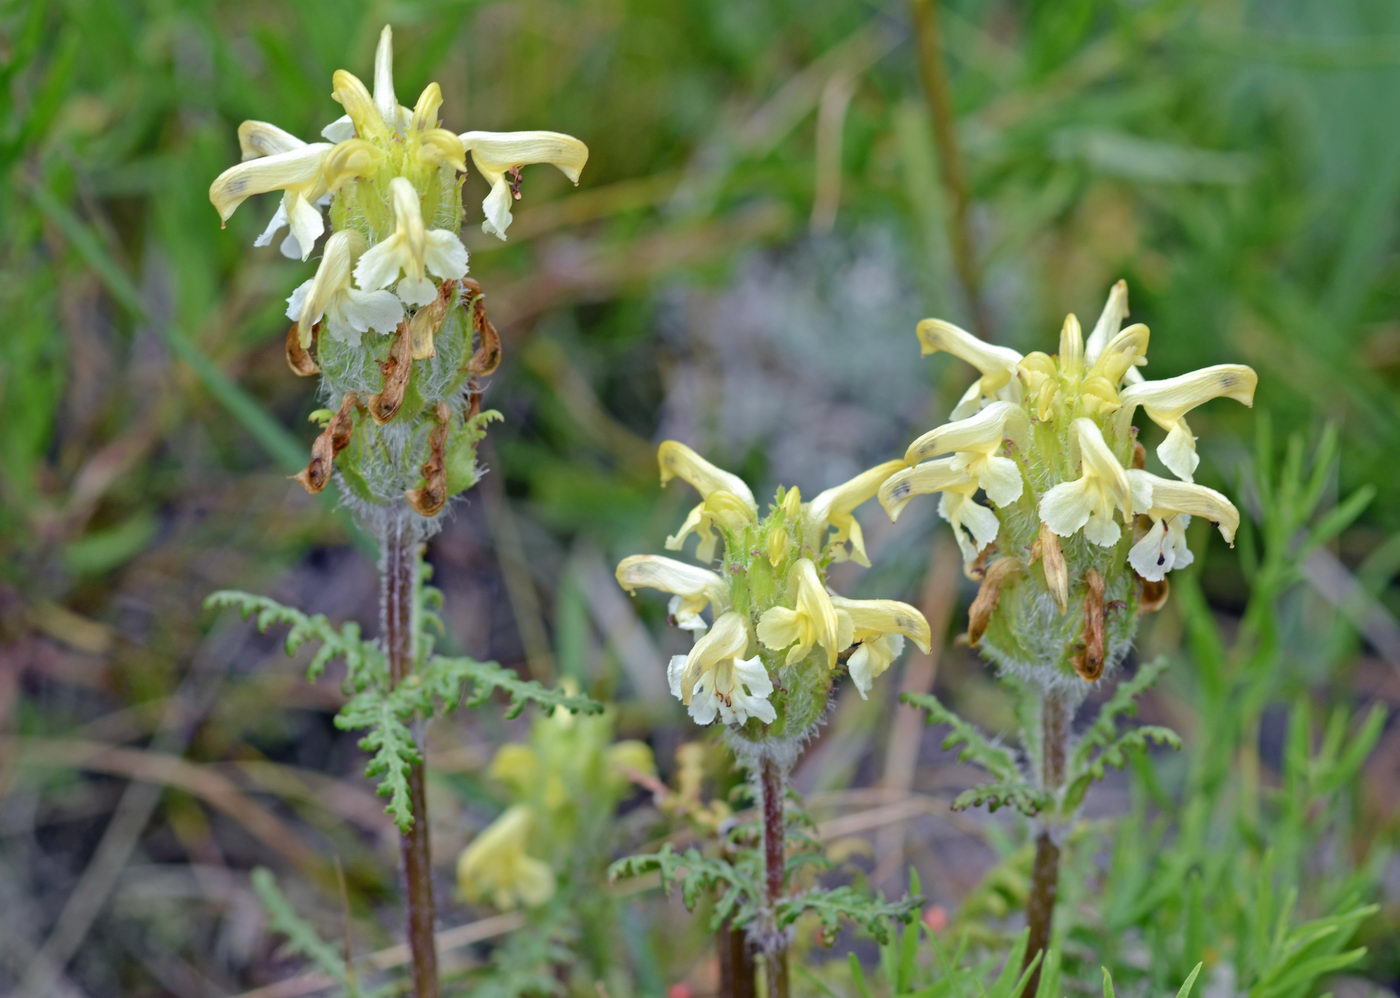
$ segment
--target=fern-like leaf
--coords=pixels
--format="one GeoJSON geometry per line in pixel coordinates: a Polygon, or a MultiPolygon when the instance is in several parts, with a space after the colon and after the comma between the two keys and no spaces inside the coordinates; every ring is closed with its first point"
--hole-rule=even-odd
{"type": "Polygon", "coordinates": [[[494,662],[481,662],[462,657],[452,658],[434,655],[426,664],[423,675],[423,686],[442,702],[451,707],[465,691],[467,704],[474,707],[482,705],[497,691],[503,692],[510,700],[505,716],[514,718],[530,703],[544,709],[562,708],[575,713],[595,714],[603,712],[604,705],[590,698],[547,687],[536,681],[522,679],[514,672],[494,662]]]}
{"type": "Polygon", "coordinates": [[[1179,749],[1181,745],[1180,737],[1172,730],[1161,726],[1144,726],[1125,731],[1107,745],[1095,756],[1072,770],[1064,792],[1065,806],[1072,809],[1082,801],[1090,785],[1104,777],[1107,767],[1120,768],[1127,764],[1129,753],[1147,750],[1149,743],[1165,745],[1173,749],[1179,749]]]}
{"type": "Polygon", "coordinates": [[[810,890],[780,901],[775,912],[778,928],[787,928],[808,912],[819,918],[823,938],[832,939],[844,921],[855,924],[881,944],[889,943],[891,922],[908,923],[923,903],[922,897],[908,897],[892,902],[879,897],[868,897],[849,885],[835,888],[810,890]]]}
{"type": "Polygon", "coordinates": [[[716,931],[727,919],[734,927],[741,927],[751,921],[757,912],[751,900],[760,894],[761,872],[758,868],[757,854],[751,851],[741,853],[736,864],[705,855],[693,848],[678,854],[668,842],[659,852],[623,858],[609,866],[609,879],[616,880],[654,872],[658,874],[663,891],[669,893],[678,883],[686,909],[693,910],[704,892],[719,894],[719,900],[710,919],[710,931],[716,931]]]}
{"type": "Polygon", "coordinates": [[[419,704],[416,690],[406,685],[387,694],[377,689],[365,690],[353,697],[336,716],[335,725],[342,730],[367,730],[358,745],[372,755],[365,774],[377,780],[377,794],[390,798],[386,810],[401,832],[407,832],[413,821],[409,775],[411,767],[422,759],[409,724],[419,704]]]}
{"type": "Polygon", "coordinates": [[[951,729],[941,745],[945,750],[961,745],[957,756],[959,760],[976,762],[990,773],[998,782],[1007,784],[1021,782],[1021,776],[1014,756],[1008,749],[996,744],[942,703],[934,695],[907,693],[900,698],[907,704],[923,710],[928,713],[927,724],[945,724],[951,729]]]}
{"type": "Polygon", "coordinates": [[[987,806],[989,811],[994,812],[1004,806],[1012,806],[1030,818],[1044,810],[1048,802],[1044,794],[1021,780],[986,784],[964,791],[955,798],[951,805],[953,810],[960,811],[979,806],[987,806]]]}
{"type": "Polygon", "coordinates": [[[356,623],[348,622],[337,628],[322,614],[310,615],[266,597],[235,590],[220,590],[207,597],[204,605],[210,609],[231,607],[239,610],[245,618],[256,616],[256,625],[261,633],[278,623],[289,626],[283,648],[290,657],[304,645],[313,641],[321,643],[307,668],[307,680],[313,681],[323,674],[326,666],[338,658],[345,662],[347,673],[346,687],[353,693],[387,677],[387,667],[382,654],[376,646],[364,640],[356,623]]]}

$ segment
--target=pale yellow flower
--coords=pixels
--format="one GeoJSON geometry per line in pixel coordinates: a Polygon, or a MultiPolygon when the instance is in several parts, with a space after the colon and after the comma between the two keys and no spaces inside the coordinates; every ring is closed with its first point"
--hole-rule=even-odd
{"type": "Polygon", "coordinates": [[[826,543],[832,544],[833,560],[839,562],[849,560],[866,567],[870,565],[865,548],[862,529],[852,513],[856,508],[876,495],[880,487],[889,476],[904,467],[904,461],[890,461],[865,471],[842,484],[823,491],[802,507],[808,528],[809,540],[815,550],[820,551],[826,543]],[[828,530],[835,530],[834,536],[827,538],[828,530]]]}
{"type": "Polygon", "coordinates": [[[916,332],[921,345],[921,354],[925,356],[942,351],[953,354],[978,369],[982,376],[967,391],[952,412],[951,418],[958,419],[976,412],[984,400],[1004,400],[1016,402],[1020,401],[1020,386],[1015,373],[1023,355],[1012,349],[986,343],[970,333],[944,320],[926,318],[918,324],[916,332]]]}
{"type": "Polygon", "coordinates": [[[1219,492],[1197,484],[1166,479],[1141,470],[1132,469],[1127,472],[1133,496],[1134,513],[1150,517],[1151,527],[1129,552],[1129,562],[1138,575],[1150,581],[1159,581],[1171,570],[1189,565],[1195,559],[1184,536],[1192,516],[1201,516],[1216,526],[1227,543],[1232,544],[1239,525],[1239,513],[1232,503],[1219,492]]]}
{"type": "Polygon", "coordinates": [[[526,849],[532,822],[531,811],[524,805],[515,805],[506,811],[471,843],[460,855],[457,866],[457,879],[460,891],[468,901],[488,901],[498,909],[507,910],[518,907],[537,907],[553,897],[555,883],[553,871],[548,864],[527,854],[526,849]]]}
{"type": "Polygon", "coordinates": [[[931,634],[929,624],[920,611],[906,603],[890,600],[855,600],[833,595],[832,601],[837,613],[847,618],[852,628],[852,641],[859,644],[847,659],[847,668],[853,682],[863,699],[867,696],[874,679],[885,672],[903,649],[905,638],[911,639],[925,654],[931,649],[931,634]]]}
{"type": "Polygon", "coordinates": [[[1072,424],[1072,432],[1080,454],[1081,477],[1074,481],[1060,483],[1044,494],[1039,509],[1040,519],[1059,536],[1070,536],[1082,528],[1087,539],[1100,546],[1111,547],[1121,536],[1121,527],[1113,518],[1115,511],[1120,512],[1125,522],[1131,517],[1131,491],[1125,470],[1108,447],[1097,425],[1091,419],[1079,418],[1072,424]]]}
{"type": "Polygon", "coordinates": [[[389,184],[396,222],[394,232],[371,247],[363,254],[355,268],[355,278],[361,289],[372,290],[386,287],[403,274],[395,290],[401,301],[408,305],[423,306],[438,298],[438,285],[426,276],[428,272],[444,280],[461,278],[467,273],[467,251],[456,234],[444,229],[425,229],[418,193],[406,178],[396,176],[389,184]]]}
{"type": "Polygon", "coordinates": [[[1216,398],[1227,397],[1251,407],[1258,377],[1252,369],[1243,365],[1224,363],[1160,381],[1145,381],[1128,386],[1121,392],[1122,406],[1119,417],[1123,425],[1130,423],[1134,407],[1141,406],[1151,420],[1167,431],[1167,437],[1157,446],[1156,453],[1166,467],[1184,481],[1191,481],[1199,461],[1194,438],[1183,416],[1199,405],[1216,398]]]}
{"type": "Polygon", "coordinates": [[[751,641],[747,623],[739,613],[728,612],[719,616],[710,630],[697,640],[689,655],[674,655],[667,670],[671,694],[688,707],[690,715],[698,724],[709,725],[717,716],[726,724],[741,725],[751,717],[770,724],[777,716],[769,699],[774,687],[761,660],[757,655],[749,656],[751,641]]]}
{"type": "Polygon", "coordinates": [[[623,558],[615,572],[618,583],[630,594],[640,587],[651,588],[672,594],[668,611],[675,625],[681,629],[703,632],[708,626],[701,615],[711,605],[717,614],[729,609],[729,587],[722,577],[715,572],[661,556],[636,555],[623,558]]]}
{"type": "Polygon", "coordinates": [[[504,240],[512,220],[511,201],[519,197],[516,172],[528,164],[554,164],[572,183],[577,184],[588,157],[587,145],[572,136],[550,131],[493,132],[471,131],[459,135],[460,140],[491,189],[483,204],[483,230],[504,240]]]}
{"type": "Polygon", "coordinates": [[[322,258],[314,277],[298,286],[288,299],[287,316],[297,322],[299,339],[304,349],[310,346],[314,325],[323,321],[330,335],[343,342],[356,345],[365,331],[392,333],[403,319],[404,310],[398,299],[388,291],[362,291],[351,287],[351,270],[355,259],[365,248],[364,238],[356,230],[343,230],[332,235],[326,242],[322,258]]]}
{"type": "Polygon", "coordinates": [[[775,651],[787,649],[786,664],[792,664],[803,659],[818,645],[825,651],[829,668],[834,667],[838,654],[851,644],[851,621],[839,615],[811,560],[803,557],[793,564],[788,586],[795,594],[795,608],[771,607],[760,616],[757,628],[758,639],[765,646],[775,651]]]}
{"type": "Polygon", "coordinates": [[[1023,490],[1022,474],[1015,461],[1001,454],[1004,442],[1009,440],[1016,448],[1025,448],[1029,432],[1029,422],[1025,412],[1020,406],[1007,402],[993,402],[972,416],[946,424],[926,433],[914,441],[906,451],[905,462],[911,465],[951,452],[955,455],[948,467],[950,473],[963,472],[983,490],[995,505],[1004,506],[1019,498],[1023,490]]]}
{"type": "Polygon", "coordinates": [[[240,129],[240,142],[245,157],[255,156],[222,172],[209,187],[209,198],[225,224],[244,199],[257,194],[282,191],[283,198],[270,224],[258,238],[256,245],[267,245],[282,226],[288,226],[291,234],[281,247],[284,254],[305,260],[324,229],[324,222],[316,202],[327,192],[322,170],[325,157],[332,147],[327,143],[306,143],[272,125],[262,122],[246,122],[240,129]]]}
{"type": "Polygon", "coordinates": [[[691,510],[679,531],[666,539],[665,546],[668,550],[681,550],[688,535],[695,533],[699,539],[696,551],[696,558],[703,562],[713,562],[718,541],[714,528],[718,525],[732,530],[757,521],[757,505],[749,488],[740,478],[713,465],[687,446],[677,441],[667,440],[657,449],[662,486],[677,476],[700,492],[703,501],[691,510]]]}

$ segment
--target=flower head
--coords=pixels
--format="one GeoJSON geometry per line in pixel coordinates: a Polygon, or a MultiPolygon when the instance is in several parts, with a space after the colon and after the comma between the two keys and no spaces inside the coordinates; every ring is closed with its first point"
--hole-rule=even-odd
{"type": "Polygon", "coordinates": [[[718,715],[724,723],[740,725],[752,717],[764,722],[774,721],[776,714],[768,698],[774,687],[761,660],[756,656],[747,656],[751,643],[747,624],[739,614],[731,612],[720,615],[712,628],[698,640],[688,655],[673,656],[667,670],[671,693],[687,705],[691,717],[701,725],[710,725],[718,715]]]}
{"type": "MultiPolygon", "coordinates": [[[[1131,638],[1131,626],[1076,619],[1074,607],[1093,607],[1099,616],[1127,613],[1147,583],[1159,582],[1170,568],[1191,562],[1184,529],[1191,515],[1207,515],[1231,540],[1239,515],[1221,494],[1190,483],[1199,461],[1185,415],[1203,402],[1225,396],[1250,405],[1257,379],[1249,367],[1227,363],[1160,381],[1143,380],[1151,334],[1144,324],[1124,325],[1128,312],[1127,285],[1117,281],[1087,338],[1073,314],[1062,323],[1057,353],[1026,353],[988,344],[942,320],[923,320],[917,330],[923,353],[949,352],[975,366],[979,376],[952,410],[951,421],[920,436],[907,449],[904,467],[887,476],[879,490],[880,501],[893,520],[915,495],[939,493],[939,512],[953,527],[970,575],[982,581],[977,638],[1002,660],[1048,659],[1081,676],[1100,671],[1070,668],[1065,648],[1098,646],[1084,635],[1107,635],[1106,661],[1112,662],[1131,638]],[[1143,454],[1132,419],[1139,408],[1167,434],[1155,453],[1180,482],[1142,471],[1143,454]],[[1018,620],[1016,626],[996,627],[997,616],[1018,620]]],[[[1161,605],[1153,592],[1141,604],[1161,605]]]]}
{"type": "Polygon", "coordinates": [[[357,344],[364,332],[392,333],[404,316],[403,307],[394,295],[386,291],[363,291],[351,287],[351,270],[355,256],[364,249],[364,238],[355,230],[344,230],[335,234],[327,241],[324,254],[314,277],[296,288],[288,299],[287,316],[296,321],[299,339],[303,348],[310,346],[313,331],[323,320],[331,336],[350,344],[357,344]]]}

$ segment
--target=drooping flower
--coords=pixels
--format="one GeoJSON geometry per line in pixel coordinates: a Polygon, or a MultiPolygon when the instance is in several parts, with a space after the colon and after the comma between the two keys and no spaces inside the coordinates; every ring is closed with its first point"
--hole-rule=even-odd
{"type": "Polygon", "coordinates": [[[728,609],[729,588],[721,576],[712,571],[661,556],[636,555],[623,558],[615,572],[618,583],[631,595],[638,588],[651,588],[672,594],[667,610],[675,625],[682,630],[703,632],[708,626],[701,614],[712,605],[718,615],[728,609]]]}
{"type": "Polygon", "coordinates": [[[851,561],[869,568],[869,562],[860,525],[853,514],[855,509],[876,495],[880,487],[887,478],[904,467],[904,461],[891,461],[867,470],[844,483],[819,493],[812,501],[802,507],[808,526],[808,543],[817,551],[829,544],[835,561],[851,561]],[[828,539],[828,531],[835,531],[828,539]]]}
{"type": "Polygon", "coordinates": [[[1156,453],[1166,467],[1184,481],[1191,482],[1199,462],[1194,437],[1183,417],[1194,408],[1215,398],[1229,397],[1251,408],[1258,377],[1250,367],[1224,363],[1161,381],[1143,381],[1125,388],[1121,394],[1120,422],[1130,423],[1134,407],[1140,406],[1154,423],[1168,431],[1166,438],[1157,446],[1156,453]]]}
{"type": "Polygon", "coordinates": [[[1089,541],[1104,547],[1114,546],[1121,534],[1121,525],[1113,519],[1115,512],[1120,513],[1125,521],[1131,516],[1131,491],[1125,470],[1108,447],[1099,428],[1091,419],[1081,418],[1072,423],[1072,431],[1079,450],[1082,475],[1078,479],[1056,485],[1043,496],[1039,509],[1041,520],[1060,536],[1070,536],[1082,528],[1089,541]]]}
{"type": "Polygon", "coordinates": [[[456,234],[444,229],[427,229],[424,225],[419,197],[414,187],[405,177],[395,177],[390,183],[390,192],[395,214],[395,228],[392,234],[376,243],[361,256],[355,270],[356,281],[363,290],[385,288],[403,274],[395,289],[400,300],[411,306],[423,306],[438,298],[438,285],[425,276],[430,273],[443,280],[463,278],[467,271],[467,251],[456,234]]]}
{"type": "Polygon", "coordinates": [[[1239,525],[1239,513],[1232,503],[1219,492],[1197,484],[1166,479],[1141,470],[1129,470],[1127,474],[1130,481],[1135,513],[1149,517],[1152,526],[1129,552],[1129,562],[1138,575],[1149,581],[1161,581],[1169,571],[1192,564],[1194,557],[1186,541],[1185,530],[1193,516],[1201,516],[1216,526],[1227,543],[1232,544],[1239,525]]]}
{"type": "Polygon", "coordinates": [[[351,271],[354,259],[365,247],[364,237],[354,230],[341,230],[327,241],[322,259],[314,277],[296,288],[288,299],[287,317],[297,321],[299,341],[304,349],[310,345],[314,326],[323,321],[330,335],[346,343],[357,344],[365,331],[392,333],[403,319],[404,311],[398,299],[391,292],[358,290],[351,286],[351,271]]]}
{"type": "Polygon", "coordinates": [[[747,623],[739,613],[729,612],[719,616],[710,630],[697,640],[689,655],[674,655],[667,670],[671,693],[687,706],[691,717],[700,725],[709,725],[718,716],[725,724],[740,725],[752,717],[769,724],[777,715],[768,699],[774,687],[761,660],[757,655],[749,656],[751,641],[747,623]]]}
{"type": "Polygon", "coordinates": [[[685,445],[676,441],[665,441],[657,448],[662,486],[677,476],[691,485],[701,494],[702,501],[691,510],[679,531],[666,539],[665,546],[668,550],[681,550],[688,536],[694,532],[699,539],[695,554],[698,560],[708,563],[713,561],[719,539],[714,531],[717,525],[733,530],[757,519],[757,505],[749,488],[740,478],[714,465],[685,445]]]}
{"type": "Polygon", "coordinates": [[[787,649],[786,664],[792,664],[804,658],[818,645],[825,651],[829,668],[834,667],[838,655],[851,644],[851,624],[837,613],[831,597],[818,575],[815,564],[807,557],[797,560],[791,571],[789,585],[796,594],[795,607],[775,606],[764,611],[758,621],[757,636],[763,645],[775,651],[787,649]]]}
{"type": "Polygon", "coordinates": [[[1030,426],[1025,411],[1018,405],[1000,401],[991,403],[973,415],[932,430],[915,440],[906,451],[905,462],[912,465],[952,451],[954,457],[947,466],[950,473],[964,472],[968,479],[984,490],[991,501],[998,506],[1005,506],[1019,498],[1023,490],[1022,474],[1014,460],[1001,455],[1004,443],[1009,441],[1018,448],[1025,448],[1030,426]]]}
{"type": "Polygon", "coordinates": [[[500,910],[542,905],[553,896],[555,884],[553,871],[548,864],[527,854],[526,847],[531,832],[532,818],[529,808],[523,805],[514,805],[506,811],[471,843],[458,859],[457,880],[462,894],[471,902],[487,901],[500,910]]]}
{"type": "Polygon", "coordinates": [[[258,246],[267,245],[284,224],[289,228],[289,238],[281,245],[284,255],[306,258],[324,230],[324,221],[316,203],[326,192],[322,169],[324,159],[332,147],[327,143],[306,143],[272,125],[261,122],[245,122],[240,137],[246,161],[223,171],[211,185],[208,196],[225,224],[247,197],[281,190],[283,198],[272,220],[256,242],[258,246]],[[244,139],[245,130],[253,139],[253,144],[244,139]],[[250,153],[258,158],[247,159],[250,153]]]}
{"type": "Polygon", "coordinates": [[[550,131],[496,132],[473,131],[460,134],[459,138],[483,177],[492,187],[483,204],[483,230],[503,240],[512,221],[511,201],[519,198],[517,173],[525,165],[550,164],[557,168],[575,185],[588,158],[588,149],[582,142],[568,135],[550,131]]]}
{"type": "Polygon", "coordinates": [[[957,326],[939,319],[925,319],[919,323],[916,332],[921,345],[921,355],[925,356],[942,351],[950,353],[977,368],[982,375],[967,391],[952,411],[952,419],[958,419],[977,411],[983,402],[1005,398],[1011,401],[1019,401],[1020,385],[1016,380],[1017,367],[1023,356],[1013,349],[986,343],[957,326]]]}
{"type": "Polygon", "coordinates": [[[851,640],[857,645],[847,660],[847,668],[853,682],[863,699],[867,696],[874,679],[885,672],[902,651],[906,637],[911,640],[926,654],[931,648],[931,634],[928,622],[918,610],[906,603],[890,600],[855,600],[833,595],[832,601],[837,613],[849,621],[852,631],[851,640]]]}

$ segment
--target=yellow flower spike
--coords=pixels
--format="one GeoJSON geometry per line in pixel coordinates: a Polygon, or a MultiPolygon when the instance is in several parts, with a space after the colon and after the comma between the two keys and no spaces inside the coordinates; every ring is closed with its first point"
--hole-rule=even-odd
{"type": "Polygon", "coordinates": [[[969,488],[975,491],[976,485],[963,467],[956,467],[956,458],[950,457],[921,463],[911,468],[906,468],[891,475],[881,486],[878,492],[879,501],[892,521],[896,521],[909,500],[918,495],[930,494],[953,488],[969,488]]]}
{"type": "Polygon", "coordinates": [[[209,198],[225,224],[243,201],[252,195],[280,190],[284,192],[282,204],[269,226],[256,245],[264,245],[283,223],[289,226],[297,253],[304,261],[324,229],[324,221],[315,203],[325,192],[322,171],[323,160],[331,147],[328,143],[303,144],[297,147],[240,163],[222,172],[209,187],[209,198]]]}
{"type": "Polygon", "coordinates": [[[526,805],[515,805],[506,811],[471,843],[460,855],[456,870],[459,889],[466,899],[473,902],[489,901],[497,909],[508,910],[518,907],[537,907],[553,897],[555,883],[553,870],[545,863],[526,854],[526,845],[531,830],[532,816],[526,805]]]}
{"type": "Polygon", "coordinates": [[[847,660],[848,671],[862,698],[867,697],[873,679],[885,672],[902,651],[905,638],[912,640],[925,654],[931,649],[931,633],[929,625],[921,612],[909,604],[891,600],[853,600],[833,595],[832,601],[838,613],[848,618],[852,628],[852,640],[860,644],[847,660]]]}
{"type": "Polygon", "coordinates": [[[894,460],[876,466],[858,474],[846,482],[818,494],[806,507],[806,519],[809,542],[819,551],[829,542],[833,547],[834,561],[849,560],[868,568],[870,564],[865,550],[862,529],[853,514],[855,509],[876,495],[885,480],[907,466],[904,461],[894,460]],[[835,534],[828,539],[826,535],[829,529],[835,529],[835,534]]]}
{"type": "Polygon", "coordinates": [[[1058,364],[1061,375],[1072,382],[1080,378],[1083,372],[1084,362],[1084,344],[1080,323],[1075,315],[1069,313],[1063,322],[1060,337],[1058,364]]]}
{"type": "Polygon", "coordinates": [[[752,717],[770,724],[776,717],[775,709],[767,699],[773,690],[773,685],[759,656],[746,657],[751,643],[747,622],[741,614],[730,611],[719,616],[709,631],[698,640],[688,655],[673,657],[668,668],[668,678],[671,694],[688,707],[690,716],[700,725],[709,725],[717,716],[726,724],[742,724],[752,717]]]}
{"type": "Polygon", "coordinates": [[[905,462],[912,465],[952,451],[956,456],[950,468],[954,470],[965,470],[997,506],[1005,506],[1020,497],[1024,488],[1021,473],[1015,461],[1000,454],[1005,439],[1022,450],[1028,443],[1030,429],[1029,418],[1020,406],[1007,402],[993,402],[972,416],[946,424],[922,435],[911,444],[905,455],[905,462]]]}
{"type": "Polygon", "coordinates": [[[1070,536],[1082,528],[1088,541],[1103,547],[1113,547],[1121,535],[1121,526],[1112,519],[1115,511],[1121,512],[1125,522],[1130,521],[1132,504],[1131,488],[1125,471],[1106,443],[1097,425],[1091,419],[1079,418],[1072,425],[1072,433],[1079,450],[1082,475],[1077,480],[1056,485],[1042,496],[1039,511],[1041,520],[1059,536],[1070,536]]]}
{"type": "Polygon", "coordinates": [[[1161,581],[1167,572],[1191,564],[1194,558],[1185,539],[1185,530],[1192,516],[1203,517],[1216,526],[1223,538],[1233,546],[1240,519],[1237,508],[1221,493],[1200,485],[1163,478],[1141,470],[1128,470],[1135,513],[1148,516],[1152,522],[1150,529],[1130,550],[1129,562],[1140,577],[1150,581],[1161,581]]]}
{"type": "Polygon", "coordinates": [[[952,412],[951,417],[956,419],[975,412],[982,398],[998,398],[1007,393],[1011,401],[1019,401],[1019,385],[1013,380],[1022,355],[1012,349],[986,343],[957,326],[939,319],[924,319],[917,325],[916,332],[921,345],[921,355],[925,356],[941,351],[951,353],[979,370],[982,376],[967,391],[952,412]]]}
{"type": "Polygon", "coordinates": [[[365,248],[364,237],[354,230],[343,230],[332,235],[327,242],[315,276],[298,287],[288,299],[287,316],[297,322],[299,341],[303,349],[310,348],[314,326],[324,320],[325,329],[336,339],[351,344],[359,343],[362,333],[372,330],[384,334],[393,333],[403,318],[403,308],[394,295],[386,291],[362,291],[351,287],[351,270],[354,260],[365,248]]]}
{"type": "Polygon", "coordinates": [[[801,493],[798,487],[794,486],[786,489],[782,504],[782,508],[785,514],[791,518],[797,516],[802,507],[801,493]]]}
{"type": "Polygon", "coordinates": [[[703,632],[708,626],[700,615],[711,605],[717,614],[729,609],[729,588],[724,579],[715,572],[666,557],[646,555],[634,555],[623,559],[616,568],[616,578],[620,586],[630,594],[635,594],[636,588],[652,588],[672,595],[668,610],[676,626],[684,630],[703,632]]]}
{"type": "Polygon", "coordinates": [[[1167,437],[1157,446],[1156,453],[1166,467],[1184,481],[1191,481],[1199,461],[1193,436],[1183,417],[1194,408],[1216,398],[1227,397],[1251,407],[1257,383],[1257,374],[1246,365],[1226,364],[1212,366],[1172,378],[1158,381],[1144,381],[1127,387],[1121,392],[1122,407],[1119,411],[1120,426],[1126,430],[1135,408],[1140,405],[1151,420],[1167,432],[1167,437]]]}
{"type": "Polygon", "coordinates": [[[826,650],[828,668],[835,668],[838,654],[851,644],[851,621],[837,614],[830,595],[820,580],[814,563],[809,558],[803,558],[794,563],[788,584],[796,593],[796,608],[771,607],[760,616],[756,632],[760,643],[774,651],[789,650],[784,662],[790,665],[806,657],[816,645],[826,650]]]}
{"type": "Polygon", "coordinates": [[[391,129],[373,98],[358,77],[346,70],[341,69],[334,72],[332,80],[333,85],[332,98],[344,107],[358,137],[374,141],[387,141],[392,134],[391,129]]]}
{"type": "Polygon", "coordinates": [[[327,155],[323,164],[324,183],[328,193],[336,194],[345,183],[353,179],[366,178],[375,172],[384,161],[384,154],[371,143],[363,139],[350,139],[336,144],[327,155]]]}
{"type": "Polygon", "coordinates": [[[424,306],[438,298],[438,285],[426,275],[430,273],[443,280],[459,279],[467,273],[467,251],[455,233],[442,229],[427,230],[423,221],[419,196],[412,184],[404,177],[394,177],[388,186],[395,213],[395,230],[364,253],[355,269],[355,278],[360,287],[367,290],[383,288],[396,280],[401,272],[404,276],[396,285],[395,292],[405,305],[424,306]]]}
{"type": "Polygon", "coordinates": [[[490,192],[483,202],[484,221],[482,230],[504,240],[512,218],[510,203],[519,196],[512,173],[528,165],[549,163],[559,169],[572,183],[577,184],[588,157],[588,148],[584,143],[569,135],[548,131],[496,132],[472,131],[460,134],[459,138],[484,178],[491,186],[490,192]]]}
{"type": "Polygon", "coordinates": [[[1090,364],[1095,363],[1103,353],[1109,344],[1119,333],[1123,320],[1128,316],[1128,290],[1126,281],[1120,279],[1111,288],[1105,306],[1085,343],[1084,351],[1086,361],[1090,364]]]}
{"type": "Polygon", "coordinates": [[[726,492],[738,497],[757,517],[757,505],[747,484],[737,476],[715,466],[686,445],[674,440],[666,440],[658,448],[658,460],[662,487],[678,476],[698,491],[703,499],[715,492],[726,492]]]}

